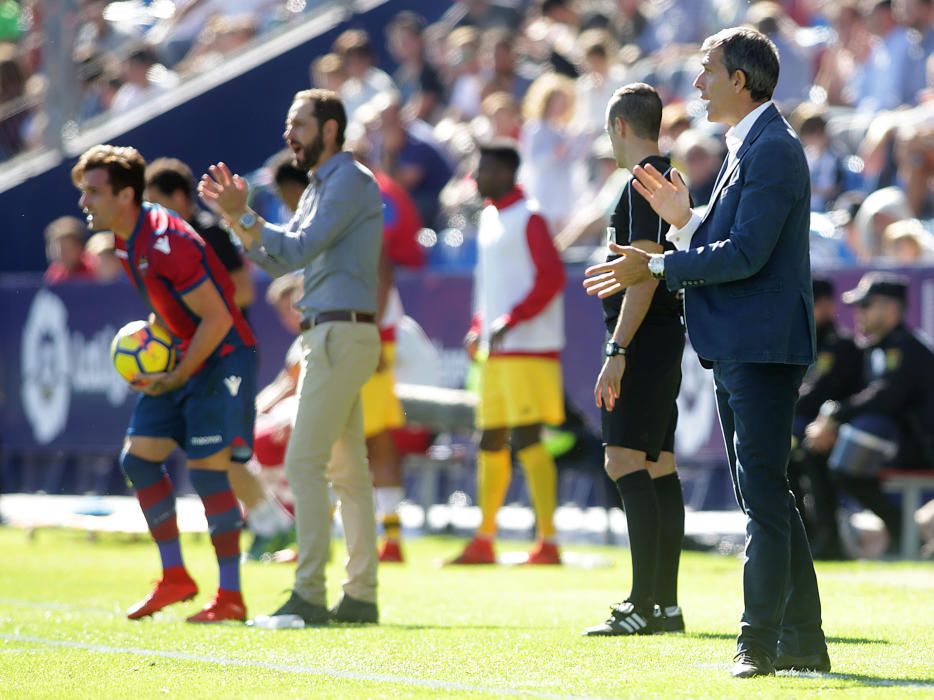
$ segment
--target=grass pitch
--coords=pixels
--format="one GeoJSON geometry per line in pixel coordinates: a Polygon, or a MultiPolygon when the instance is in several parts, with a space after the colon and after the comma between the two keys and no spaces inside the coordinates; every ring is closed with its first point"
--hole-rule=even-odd
{"type": "MultiPolygon", "coordinates": [[[[459,552],[459,540],[430,538],[406,542],[407,564],[380,567],[381,626],[277,631],[254,630],[240,625],[193,626],[183,620],[212,596],[218,578],[207,537],[184,538],[186,561],[202,589],[196,601],[172,606],[148,621],[127,622],[123,610],[145,594],[158,573],[156,549],[149,543],[111,536],[92,542],[77,532],[42,531],[31,541],[22,530],[0,529],[0,698],[131,698],[464,697],[597,698],[630,697],[695,698],[800,697],[815,695],[934,697],[934,567],[929,563],[850,563],[818,566],[834,672],[736,681],[727,675],[741,606],[740,559],[688,552],[682,560],[681,599],[689,632],[685,635],[626,638],[581,638],[581,629],[605,618],[608,604],[623,598],[629,587],[628,551],[608,548],[574,547],[570,550],[612,557],[617,565],[605,569],[496,567],[437,568],[437,560],[459,552]]],[[[251,614],[269,613],[285,599],[294,574],[291,566],[251,563],[244,566],[245,591],[251,614]]],[[[343,551],[339,543],[329,572],[332,603],[339,591],[343,551]]],[[[524,549],[525,543],[502,543],[501,550],[524,549]]]]}

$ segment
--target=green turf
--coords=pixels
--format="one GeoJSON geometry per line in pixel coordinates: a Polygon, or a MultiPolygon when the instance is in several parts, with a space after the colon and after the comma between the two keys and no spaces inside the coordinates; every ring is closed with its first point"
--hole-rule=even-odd
{"type": "MultiPolygon", "coordinates": [[[[628,552],[609,548],[572,548],[611,556],[616,566],[604,569],[491,567],[468,569],[437,568],[436,561],[459,551],[460,541],[430,538],[407,542],[408,563],[380,568],[382,626],[261,632],[240,626],[191,626],[182,621],[208,599],[217,580],[209,544],[205,537],[184,539],[187,562],[203,590],[196,601],[175,606],[144,622],[125,621],[123,610],[144,594],[157,574],[157,556],[150,542],[110,536],[93,543],[79,533],[43,531],[30,541],[22,530],[0,529],[0,698],[92,698],[495,697],[797,697],[846,693],[848,697],[885,695],[892,698],[934,696],[934,568],[929,564],[866,563],[826,564],[819,568],[834,673],[827,676],[786,675],[738,682],[727,676],[740,606],[740,559],[687,553],[682,565],[681,600],[689,630],[687,635],[628,638],[581,638],[580,629],[603,619],[610,603],[620,599],[628,589],[628,552]]],[[[249,563],[243,571],[247,598],[252,613],[270,613],[284,598],[294,572],[290,566],[249,563]]],[[[342,547],[338,546],[329,572],[333,602],[341,580],[342,547]]],[[[501,549],[521,549],[522,543],[505,543],[501,549]]]]}

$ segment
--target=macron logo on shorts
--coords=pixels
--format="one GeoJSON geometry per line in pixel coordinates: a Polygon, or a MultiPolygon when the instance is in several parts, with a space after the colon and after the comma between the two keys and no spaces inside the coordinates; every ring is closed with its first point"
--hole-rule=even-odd
{"type": "Polygon", "coordinates": [[[190,439],[191,445],[199,446],[222,443],[223,439],[222,435],[211,435],[207,436],[195,436],[190,439]]]}
{"type": "Polygon", "coordinates": [[[170,247],[169,240],[167,235],[162,235],[157,238],[153,248],[167,255],[170,254],[170,247]]]}
{"type": "Polygon", "coordinates": [[[238,376],[230,376],[226,378],[225,377],[224,382],[228,390],[233,397],[237,396],[242,380],[242,378],[238,376]]]}

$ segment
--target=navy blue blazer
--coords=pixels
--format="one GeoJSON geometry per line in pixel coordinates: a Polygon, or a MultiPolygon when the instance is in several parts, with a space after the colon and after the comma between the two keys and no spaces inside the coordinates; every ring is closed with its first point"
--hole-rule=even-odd
{"type": "Polygon", "coordinates": [[[815,359],[815,337],[809,251],[810,209],[810,178],[805,155],[796,134],[772,104],[757,119],[738,152],[719,181],[688,250],[668,253],[665,259],[665,282],[672,291],[684,287],[685,319],[690,339],[697,354],[705,360],[810,365],[815,359]]]}

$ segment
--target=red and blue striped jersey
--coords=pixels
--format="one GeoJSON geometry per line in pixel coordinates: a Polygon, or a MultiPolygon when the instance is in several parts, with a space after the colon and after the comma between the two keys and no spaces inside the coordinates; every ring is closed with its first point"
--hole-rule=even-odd
{"type": "Polygon", "coordinates": [[[117,253],[131,281],[148,299],[149,304],[179,342],[180,351],[184,353],[201,320],[182,298],[203,283],[213,284],[222,298],[233,319],[233,326],[215,351],[223,357],[239,347],[253,347],[256,343],[253,332],[234,302],[234,284],[220,259],[187,222],[173,212],[155,204],[144,202],[134,230],[127,242],[116,236],[117,253]]]}

